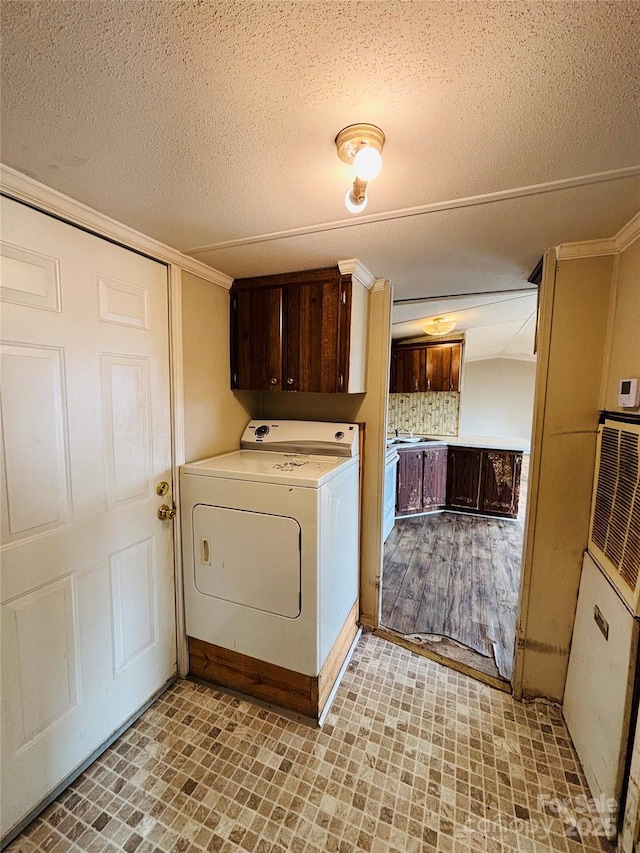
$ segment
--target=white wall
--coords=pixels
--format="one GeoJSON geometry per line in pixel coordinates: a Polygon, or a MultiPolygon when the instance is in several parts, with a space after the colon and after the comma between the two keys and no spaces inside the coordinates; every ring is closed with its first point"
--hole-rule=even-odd
{"type": "Polygon", "coordinates": [[[532,422],[536,367],[535,361],[507,359],[488,359],[465,363],[462,381],[459,435],[497,436],[530,440],[532,422]]]}

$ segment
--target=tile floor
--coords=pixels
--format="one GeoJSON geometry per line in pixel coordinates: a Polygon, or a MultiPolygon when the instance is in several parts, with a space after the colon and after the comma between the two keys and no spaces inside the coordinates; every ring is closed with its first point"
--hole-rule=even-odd
{"type": "Polygon", "coordinates": [[[597,832],[584,779],[558,709],[542,703],[518,704],[506,695],[370,634],[362,637],[323,729],[313,729],[235,697],[186,680],[179,681],[8,848],[13,853],[33,851],[245,851],[260,853],[426,853],[430,851],[585,851],[610,849],[597,832]]]}

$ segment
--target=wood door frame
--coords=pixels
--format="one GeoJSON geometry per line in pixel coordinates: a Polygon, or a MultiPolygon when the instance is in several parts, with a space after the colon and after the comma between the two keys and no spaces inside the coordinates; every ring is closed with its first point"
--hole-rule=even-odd
{"type": "Polygon", "coordinates": [[[229,291],[232,282],[231,278],[192,258],[32,179],[0,163],[0,192],[5,196],[95,235],[161,263],[167,267],[167,290],[169,325],[169,372],[171,445],[173,493],[176,510],[173,541],[176,612],[177,673],[182,677],[188,673],[189,663],[185,623],[182,566],[179,468],[185,461],[183,347],[182,310],[182,271],[188,272],[229,291]]]}

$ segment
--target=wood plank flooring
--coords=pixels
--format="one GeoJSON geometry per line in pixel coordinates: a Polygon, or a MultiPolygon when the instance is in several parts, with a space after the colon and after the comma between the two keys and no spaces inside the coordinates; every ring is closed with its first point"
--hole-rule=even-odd
{"type": "Polygon", "coordinates": [[[463,644],[489,660],[476,666],[482,671],[511,680],[523,538],[523,512],[518,520],[505,520],[446,512],[399,519],[385,544],[381,620],[383,626],[414,640],[425,648],[437,642],[441,654],[455,654],[456,644],[441,640],[445,637],[463,644]]]}

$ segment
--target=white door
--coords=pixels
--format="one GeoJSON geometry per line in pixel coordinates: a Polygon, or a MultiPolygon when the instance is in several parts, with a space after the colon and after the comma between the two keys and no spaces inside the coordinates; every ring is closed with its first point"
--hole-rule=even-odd
{"type": "Polygon", "coordinates": [[[0,294],[2,317],[0,414],[2,433],[2,533],[1,602],[2,656],[2,835],[8,832],[99,746],[176,672],[175,613],[172,522],[157,519],[158,506],[172,497],[158,498],[155,487],[161,480],[171,483],[167,267],[17,203],[3,198],[0,294]]]}

